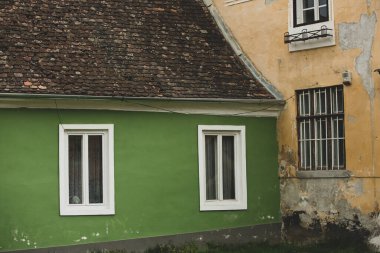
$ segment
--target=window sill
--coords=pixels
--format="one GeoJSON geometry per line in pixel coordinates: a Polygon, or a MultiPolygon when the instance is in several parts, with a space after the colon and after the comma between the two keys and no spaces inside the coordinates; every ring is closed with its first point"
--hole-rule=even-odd
{"type": "Polygon", "coordinates": [[[201,203],[200,210],[201,211],[220,211],[239,210],[247,210],[247,204],[246,199],[242,200],[237,200],[213,201],[207,201],[203,203],[201,203]]]}
{"type": "Polygon", "coordinates": [[[351,177],[351,175],[350,171],[346,170],[331,170],[327,171],[298,171],[296,172],[296,176],[299,178],[347,178],[351,177]]]}
{"type": "Polygon", "coordinates": [[[74,206],[76,207],[70,206],[62,206],[60,210],[60,216],[94,216],[111,215],[115,215],[115,211],[114,207],[104,206],[97,206],[93,208],[89,208],[88,206],[74,206]]]}

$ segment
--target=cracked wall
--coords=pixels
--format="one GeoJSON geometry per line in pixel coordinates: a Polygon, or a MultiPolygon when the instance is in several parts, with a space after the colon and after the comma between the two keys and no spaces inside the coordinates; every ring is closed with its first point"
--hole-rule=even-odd
{"type": "Polygon", "coordinates": [[[380,76],[374,70],[380,67],[380,27],[377,20],[380,13],[380,0],[359,0],[333,1],[333,7],[336,45],[327,47],[294,52],[290,52],[283,40],[284,33],[288,31],[289,0],[262,0],[252,1],[231,7],[224,6],[221,0],[214,0],[214,4],[241,47],[256,67],[282,94],[287,103],[278,120],[277,128],[279,151],[278,155],[281,198],[281,207],[284,225],[285,236],[291,237],[297,235],[299,240],[305,240],[305,231],[310,232],[310,238],[322,237],[333,227],[350,232],[354,231],[380,246],[380,220],[379,216],[380,188],[380,159],[377,158],[380,150],[379,136],[380,132],[380,97],[380,76]],[[297,175],[298,164],[297,106],[295,96],[295,90],[331,86],[342,83],[342,74],[345,70],[352,73],[352,85],[344,86],[346,170],[350,176],[346,178],[332,177],[301,178],[297,175]],[[297,234],[297,229],[289,230],[292,224],[304,231],[297,234]],[[277,17],[270,20],[266,17],[277,17]]]}

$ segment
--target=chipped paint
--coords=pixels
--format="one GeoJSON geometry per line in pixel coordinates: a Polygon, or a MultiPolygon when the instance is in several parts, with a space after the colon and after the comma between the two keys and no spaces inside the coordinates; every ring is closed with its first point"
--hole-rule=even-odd
{"type": "Polygon", "coordinates": [[[37,242],[34,241],[29,235],[24,232],[20,232],[18,229],[14,229],[12,232],[12,235],[13,241],[24,246],[32,247],[33,248],[37,248],[37,242]]]}
{"type": "Polygon", "coordinates": [[[273,3],[279,0],[265,0],[265,4],[268,5],[273,3]]]}

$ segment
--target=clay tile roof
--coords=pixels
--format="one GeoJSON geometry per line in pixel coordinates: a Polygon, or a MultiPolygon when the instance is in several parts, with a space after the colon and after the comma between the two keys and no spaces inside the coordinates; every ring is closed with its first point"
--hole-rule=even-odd
{"type": "Polygon", "coordinates": [[[108,96],[189,98],[230,98],[243,99],[274,98],[250,73],[238,59],[218,29],[212,17],[201,0],[0,0],[0,93],[15,93],[108,96]]]}

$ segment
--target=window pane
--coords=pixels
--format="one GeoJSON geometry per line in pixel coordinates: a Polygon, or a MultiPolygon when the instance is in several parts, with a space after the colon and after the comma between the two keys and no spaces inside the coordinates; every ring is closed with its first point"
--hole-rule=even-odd
{"type": "Polygon", "coordinates": [[[332,132],[332,137],[334,138],[338,138],[338,132],[339,126],[338,128],[339,121],[339,117],[335,117],[337,118],[334,118],[332,124],[333,122],[332,127],[333,127],[332,132]]]}
{"type": "Polygon", "coordinates": [[[322,114],[326,114],[326,91],[324,90],[319,91],[315,92],[315,99],[316,107],[316,111],[315,113],[319,115],[322,114]]]}
{"type": "Polygon", "coordinates": [[[338,159],[339,155],[339,143],[337,139],[333,139],[332,143],[333,145],[333,165],[334,169],[337,169],[339,161],[338,159]]]}
{"type": "Polygon", "coordinates": [[[206,179],[206,200],[216,200],[217,198],[217,174],[216,170],[217,156],[217,136],[206,135],[205,138],[205,147],[206,179]]]}
{"type": "Polygon", "coordinates": [[[69,161],[69,204],[82,204],[82,147],[82,136],[78,135],[68,135],[69,147],[68,157],[69,161]]]}
{"type": "Polygon", "coordinates": [[[314,7],[314,0],[303,0],[303,9],[314,7]]]}
{"type": "Polygon", "coordinates": [[[312,142],[308,140],[312,137],[310,136],[311,132],[311,127],[310,120],[305,120],[300,122],[300,135],[301,163],[301,167],[303,168],[307,168],[311,166],[311,148],[312,142]]]}
{"type": "Polygon", "coordinates": [[[336,135],[340,138],[344,138],[344,123],[342,118],[339,118],[338,123],[338,135],[336,135]]]}
{"type": "Polygon", "coordinates": [[[311,141],[304,141],[305,148],[304,149],[305,154],[304,155],[304,166],[302,167],[307,168],[311,168],[311,143],[312,145],[311,141]]]}
{"type": "Polygon", "coordinates": [[[319,6],[324,5],[328,4],[327,3],[327,0],[319,0],[319,6]]]}
{"type": "Polygon", "coordinates": [[[234,142],[234,136],[223,136],[222,139],[222,156],[223,178],[223,199],[235,199],[235,174],[234,176],[235,171],[234,142]]]}
{"type": "Polygon", "coordinates": [[[338,112],[343,112],[344,103],[343,100],[343,89],[339,88],[337,88],[337,95],[338,103],[337,101],[338,105],[338,112]]]}
{"type": "Polygon", "coordinates": [[[89,187],[89,203],[103,203],[103,183],[102,185],[103,177],[102,173],[103,171],[102,142],[102,135],[89,135],[88,138],[88,157],[89,187]]]}
{"type": "Polygon", "coordinates": [[[339,164],[340,168],[343,168],[345,163],[344,159],[345,155],[344,146],[344,141],[345,140],[341,139],[339,141],[339,164]]]}
{"type": "Polygon", "coordinates": [[[327,6],[326,6],[319,8],[319,21],[328,21],[328,10],[327,6]]]}
{"type": "Polygon", "coordinates": [[[343,112],[343,90],[339,88],[334,88],[331,93],[332,99],[332,113],[339,113],[343,112]]]}
{"type": "Polygon", "coordinates": [[[313,23],[315,20],[314,9],[309,9],[311,10],[304,10],[303,15],[304,13],[303,17],[304,19],[303,18],[304,23],[309,24],[309,23],[313,23]]]}
{"type": "Polygon", "coordinates": [[[308,92],[304,94],[304,115],[310,115],[310,93],[308,92]]]}
{"type": "Polygon", "coordinates": [[[300,115],[304,116],[309,115],[310,115],[310,93],[308,92],[303,92],[305,93],[301,93],[299,97],[299,109],[300,115]]]}
{"type": "Polygon", "coordinates": [[[316,165],[318,169],[322,169],[327,166],[326,165],[326,146],[327,144],[325,140],[326,140],[326,123],[327,123],[325,119],[316,119],[315,122],[316,145],[315,153],[316,157],[316,165]]]}
{"type": "Polygon", "coordinates": [[[309,140],[311,137],[311,127],[310,120],[305,120],[303,123],[304,131],[303,135],[305,140],[309,140]]]}

